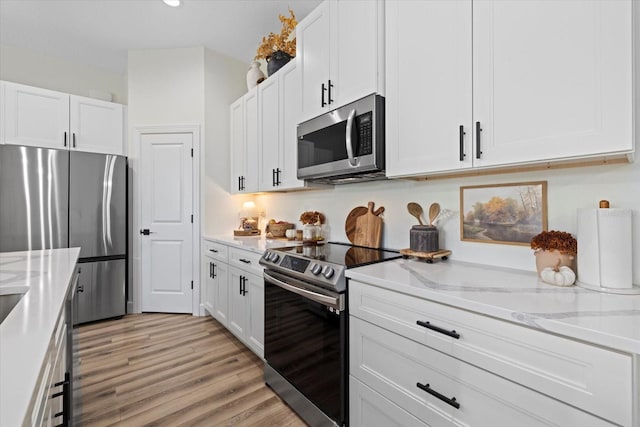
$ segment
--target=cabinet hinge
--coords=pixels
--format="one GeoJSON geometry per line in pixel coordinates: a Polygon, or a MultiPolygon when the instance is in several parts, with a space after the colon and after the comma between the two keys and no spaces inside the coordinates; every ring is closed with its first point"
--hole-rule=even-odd
{"type": "Polygon", "coordinates": [[[191,149],[191,156],[193,159],[194,155],[194,151],[192,147],[191,149]]]}
{"type": "Polygon", "coordinates": [[[195,222],[194,221],[194,217],[192,213],[191,215],[191,223],[195,222]]]}
{"type": "Polygon", "coordinates": [[[191,282],[191,287],[192,291],[194,287],[194,283],[192,280],[191,282]]]}

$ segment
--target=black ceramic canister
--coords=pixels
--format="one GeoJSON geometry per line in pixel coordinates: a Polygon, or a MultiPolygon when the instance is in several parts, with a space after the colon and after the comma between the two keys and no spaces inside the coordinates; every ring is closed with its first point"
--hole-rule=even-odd
{"type": "Polygon", "coordinates": [[[439,235],[438,230],[435,226],[425,225],[414,225],[410,231],[410,249],[419,252],[435,252],[439,250],[439,235]]]}

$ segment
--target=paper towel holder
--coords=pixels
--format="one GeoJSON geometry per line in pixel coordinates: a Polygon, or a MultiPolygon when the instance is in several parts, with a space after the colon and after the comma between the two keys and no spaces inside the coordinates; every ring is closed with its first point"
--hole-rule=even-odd
{"type": "MultiPolygon", "coordinates": [[[[636,295],[640,294],[640,285],[632,284],[630,288],[614,288],[602,286],[601,284],[590,284],[580,281],[579,272],[578,270],[578,276],[575,284],[580,287],[605,293],[617,294],[624,295],[636,295]]],[[[610,209],[610,204],[608,200],[599,200],[599,209],[610,209]]]]}

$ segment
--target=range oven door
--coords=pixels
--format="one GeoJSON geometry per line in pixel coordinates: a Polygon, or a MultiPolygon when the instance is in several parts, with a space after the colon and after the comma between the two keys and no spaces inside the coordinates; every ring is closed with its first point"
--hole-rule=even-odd
{"type": "Polygon", "coordinates": [[[342,426],[346,420],[347,402],[347,323],[348,317],[344,305],[344,295],[332,292],[266,269],[264,273],[265,285],[265,357],[266,363],[329,417],[342,426]]]}

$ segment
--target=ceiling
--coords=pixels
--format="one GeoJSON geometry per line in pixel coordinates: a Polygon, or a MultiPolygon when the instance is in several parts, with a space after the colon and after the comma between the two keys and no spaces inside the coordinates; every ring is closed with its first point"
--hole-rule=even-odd
{"type": "Polygon", "coordinates": [[[294,10],[297,20],[301,19],[319,4],[322,0],[183,0],[183,4],[176,8],[168,7],[160,0],[0,0],[0,43],[4,45],[26,48],[71,61],[118,73],[125,73],[127,65],[127,50],[133,49],[175,48],[203,46],[245,62],[250,63],[263,36],[271,32],[280,33],[281,25],[278,14],[288,15],[288,6],[294,10]]]}

